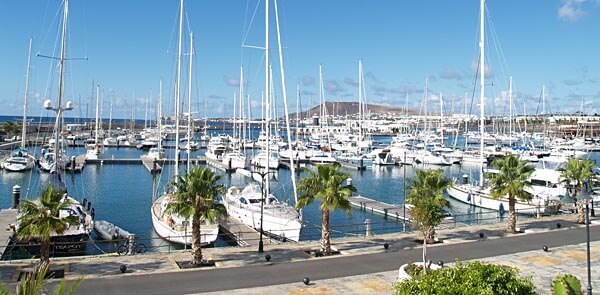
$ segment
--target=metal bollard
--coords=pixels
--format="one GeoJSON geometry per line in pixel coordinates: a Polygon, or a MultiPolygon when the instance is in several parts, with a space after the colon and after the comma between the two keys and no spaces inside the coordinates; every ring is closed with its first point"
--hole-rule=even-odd
{"type": "Polygon", "coordinates": [[[132,234],[128,236],[128,246],[129,244],[128,251],[127,255],[134,255],[135,253],[134,249],[135,241],[135,234],[132,234]]]}
{"type": "Polygon", "coordinates": [[[16,210],[20,203],[20,187],[19,185],[15,185],[14,184],[12,193],[13,195],[13,201],[12,208],[16,210]]]}
{"type": "Polygon", "coordinates": [[[364,223],[365,225],[366,232],[365,234],[367,237],[371,235],[371,220],[369,219],[365,219],[364,223]]]}

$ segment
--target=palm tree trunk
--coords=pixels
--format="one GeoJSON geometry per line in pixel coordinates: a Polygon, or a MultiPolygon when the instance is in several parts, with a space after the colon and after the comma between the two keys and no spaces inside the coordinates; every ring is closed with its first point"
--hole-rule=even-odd
{"type": "Polygon", "coordinates": [[[321,251],[324,255],[328,255],[331,254],[330,235],[329,213],[330,213],[328,209],[324,208],[322,208],[322,228],[321,247],[321,251]]]}
{"type": "Polygon", "coordinates": [[[586,219],[585,200],[578,200],[576,204],[578,215],[578,224],[585,224],[586,220],[586,219]]]}
{"type": "Polygon", "coordinates": [[[49,265],[50,263],[50,242],[48,241],[41,241],[40,244],[40,266],[49,265]]]}
{"type": "Polygon", "coordinates": [[[511,233],[515,233],[516,231],[516,220],[515,203],[515,199],[514,197],[509,195],[509,209],[508,228],[508,232],[511,233]]]}
{"type": "Polygon", "coordinates": [[[194,217],[192,221],[192,253],[193,259],[192,264],[195,265],[201,265],[202,263],[202,257],[203,259],[201,248],[201,232],[200,219],[196,217],[194,217]]]}

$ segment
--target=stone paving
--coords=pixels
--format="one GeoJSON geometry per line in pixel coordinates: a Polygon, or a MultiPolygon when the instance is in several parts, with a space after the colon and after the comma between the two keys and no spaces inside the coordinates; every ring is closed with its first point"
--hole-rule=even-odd
{"type": "MultiPolygon", "coordinates": [[[[186,271],[179,269],[177,262],[189,260],[190,255],[189,250],[169,253],[153,253],[131,256],[117,256],[113,254],[88,257],[57,258],[52,260],[52,265],[64,265],[66,277],[72,279],[82,276],[87,278],[145,274],[150,273],[186,271]],[[119,267],[127,264],[127,273],[122,274],[119,267]]],[[[547,252],[539,250],[486,258],[480,260],[517,267],[523,276],[531,276],[540,294],[549,294],[552,280],[557,274],[570,273],[581,279],[583,288],[587,283],[585,243],[551,249],[547,252]]],[[[210,294],[393,294],[393,285],[398,275],[396,271],[369,274],[316,281],[307,286],[301,282],[296,283],[210,293],[210,294]]],[[[415,241],[415,233],[400,233],[368,237],[361,237],[334,239],[331,245],[343,255],[357,255],[384,251],[382,245],[384,241],[394,248],[405,249],[420,247],[415,241]]],[[[264,255],[256,253],[255,249],[235,247],[202,249],[205,257],[216,262],[216,267],[235,267],[249,265],[265,264],[264,255]]],[[[505,223],[470,226],[439,230],[438,235],[444,243],[459,243],[476,241],[482,231],[487,238],[493,239],[505,236],[505,223]]],[[[309,259],[306,249],[319,247],[317,241],[292,244],[268,245],[264,249],[280,262],[290,262],[309,259]]],[[[518,222],[525,233],[552,230],[557,230],[557,223],[561,224],[561,230],[577,227],[574,221],[576,217],[567,215],[551,218],[518,222]]],[[[36,260],[23,261],[0,261],[0,280],[6,283],[15,281],[20,269],[31,266],[36,260]]],[[[600,290],[600,240],[591,244],[593,290],[600,290]]]]}
{"type": "MultiPolygon", "coordinates": [[[[580,279],[585,290],[587,283],[587,276],[585,243],[551,249],[547,252],[541,250],[491,257],[478,260],[498,264],[505,265],[517,268],[522,276],[532,278],[539,294],[551,294],[551,282],[559,274],[571,273],[580,279]]],[[[256,295],[261,294],[265,295],[288,294],[334,294],[338,295],[347,294],[393,294],[393,285],[398,275],[398,271],[390,271],[349,277],[321,280],[314,282],[307,286],[302,282],[297,283],[218,292],[204,293],[213,295],[224,294],[243,295],[241,294],[256,295]]],[[[592,290],[600,290],[600,251],[600,242],[591,242],[592,290]]],[[[450,262],[447,266],[453,266],[450,262]]]]}

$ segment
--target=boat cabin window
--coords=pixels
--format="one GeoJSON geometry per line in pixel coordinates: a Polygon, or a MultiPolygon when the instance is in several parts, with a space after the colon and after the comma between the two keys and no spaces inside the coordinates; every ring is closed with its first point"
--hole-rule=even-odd
{"type": "Polygon", "coordinates": [[[272,197],[270,197],[267,199],[267,203],[269,204],[273,204],[277,202],[276,198],[272,197]]]}
{"type": "Polygon", "coordinates": [[[259,199],[250,199],[250,201],[249,199],[250,203],[255,204],[260,203],[261,200],[259,199]]]}
{"type": "Polygon", "coordinates": [[[244,198],[240,198],[239,200],[241,204],[248,204],[247,200],[244,198]]]}
{"type": "Polygon", "coordinates": [[[531,182],[532,185],[537,186],[551,186],[550,183],[547,182],[543,180],[532,179],[531,182]]]}

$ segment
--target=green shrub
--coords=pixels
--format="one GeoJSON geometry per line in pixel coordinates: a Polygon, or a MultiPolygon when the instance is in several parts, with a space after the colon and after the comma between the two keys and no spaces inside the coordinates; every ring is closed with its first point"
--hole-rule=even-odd
{"type": "Polygon", "coordinates": [[[557,295],[578,295],[583,294],[581,287],[581,283],[579,279],[571,274],[565,275],[560,275],[556,277],[553,281],[552,286],[552,294],[557,295]]]}
{"type": "Polygon", "coordinates": [[[521,295],[536,294],[534,286],[530,278],[521,278],[515,268],[480,262],[470,262],[468,263],[458,263],[453,267],[446,267],[436,271],[428,272],[417,277],[399,282],[396,286],[396,294],[442,294],[455,295],[506,294],[517,294],[521,295]]]}

